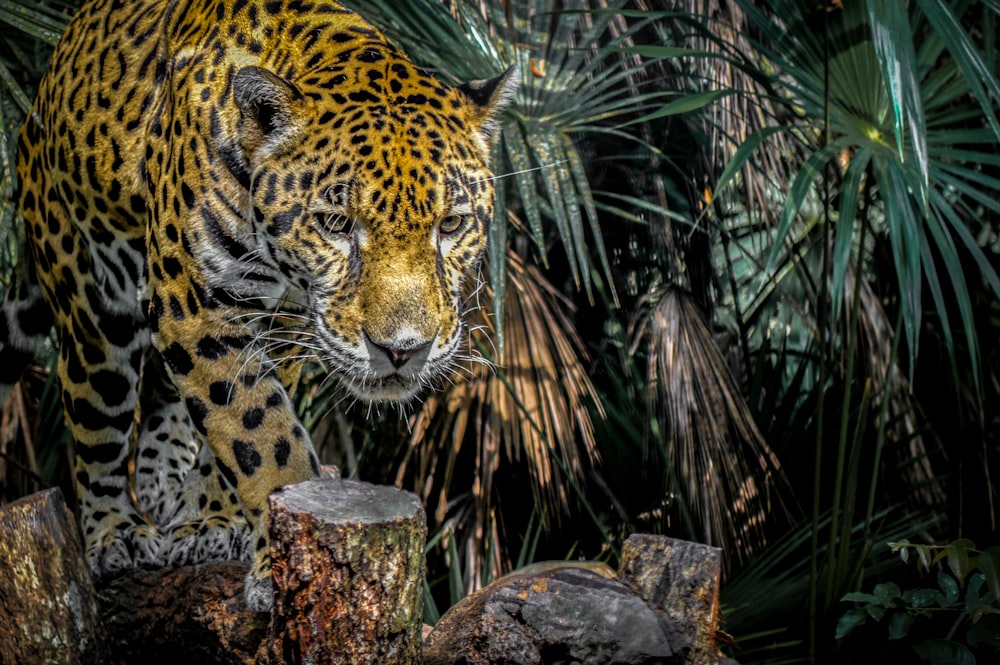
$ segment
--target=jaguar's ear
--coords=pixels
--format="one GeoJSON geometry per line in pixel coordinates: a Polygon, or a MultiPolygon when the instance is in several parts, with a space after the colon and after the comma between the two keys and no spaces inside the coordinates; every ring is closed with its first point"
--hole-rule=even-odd
{"type": "Polygon", "coordinates": [[[520,73],[517,66],[512,66],[499,76],[489,79],[473,81],[461,84],[458,89],[471,103],[473,120],[478,126],[478,135],[483,144],[484,152],[487,157],[493,146],[499,138],[500,130],[500,117],[512,100],[520,83],[520,73]]]}
{"type": "Polygon", "coordinates": [[[237,72],[233,81],[233,94],[235,102],[241,113],[239,129],[241,145],[248,156],[263,148],[270,153],[280,148],[296,132],[295,110],[304,99],[300,91],[291,83],[265,69],[248,65],[237,72]]]}

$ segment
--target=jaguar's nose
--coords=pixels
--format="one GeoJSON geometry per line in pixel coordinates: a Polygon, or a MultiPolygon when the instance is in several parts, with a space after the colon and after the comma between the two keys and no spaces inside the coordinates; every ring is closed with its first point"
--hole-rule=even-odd
{"type": "Polygon", "coordinates": [[[377,342],[369,338],[370,345],[385,355],[389,362],[396,370],[400,369],[415,356],[430,347],[432,341],[418,341],[407,343],[391,343],[377,342]]]}

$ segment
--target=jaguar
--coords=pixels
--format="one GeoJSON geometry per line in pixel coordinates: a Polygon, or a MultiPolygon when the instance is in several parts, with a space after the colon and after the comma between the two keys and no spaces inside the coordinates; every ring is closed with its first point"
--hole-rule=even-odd
{"type": "Polygon", "coordinates": [[[519,72],[513,67],[495,77],[451,86],[410,62],[377,28],[339,3],[319,0],[89,0],[75,16],[57,47],[19,138],[17,154],[18,203],[24,231],[21,257],[0,312],[0,378],[5,396],[54,329],[64,412],[75,446],[75,480],[88,566],[98,579],[132,568],[240,557],[251,562],[245,592],[248,607],[265,612],[272,604],[267,527],[269,494],[320,474],[318,457],[290,401],[304,362],[318,362],[354,399],[405,402],[453,370],[468,342],[464,290],[477,276],[495,206],[490,157],[498,141],[502,115],[516,93],[519,72]]]}

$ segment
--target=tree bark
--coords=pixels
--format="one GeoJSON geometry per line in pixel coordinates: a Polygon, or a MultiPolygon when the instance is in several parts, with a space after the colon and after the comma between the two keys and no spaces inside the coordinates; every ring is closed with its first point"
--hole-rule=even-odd
{"type": "Polygon", "coordinates": [[[274,663],[368,663],[385,665],[421,663],[422,594],[424,575],[425,516],[418,498],[409,492],[343,479],[320,479],[293,486],[271,496],[271,555],[274,568],[275,598],[272,629],[267,645],[274,663]]]}
{"type": "Polygon", "coordinates": [[[85,561],[76,525],[59,489],[49,489],[29,496],[0,508],[0,663],[23,665],[58,663],[108,663],[106,634],[100,621],[95,593],[85,561]]]}
{"type": "Polygon", "coordinates": [[[648,534],[632,534],[623,545],[619,576],[644,600],[662,609],[670,619],[676,633],[675,650],[683,655],[685,663],[696,665],[719,662],[720,654],[715,641],[719,615],[718,598],[721,569],[721,549],[701,544],[648,534]]]}
{"type": "MultiPolygon", "coordinates": [[[[73,520],[58,489],[40,493],[0,509],[0,664],[69,663],[223,663],[232,664],[341,663],[420,664],[424,562],[425,517],[418,499],[408,492],[347,480],[325,478],[290,487],[271,497],[271,549],[275,587],[275,608],[271,615],[247,611],[242,594],[246,563],[224,562],[157,571],[135,571],[110,582],[95,596],[73,520]]],[[[587,627],[613,615],[608,600],[626,602],[630,596],[648,603],[670,644],[661,659],[695,664],[720,662],[716,641],[721,550],[659,536],[632,535],[624,545],[618,578],[631,588],[603,593],[602,612],[587,627]]],[[[576,641],[559,638],[561,630],[573,638],[581,628],[580,609],[588,598],[614,581],[580,570],[540,569],[505,578],[507,585],[528,584],[501,605],[504,613],[517,604],[526,623],[553,621],[557,633],[547,648],[558,649],[576,641]],[[573,619],[560,620],[552,607],[565,605],[573,619]],[[534,593],[539,602],[528,603],[534,593]]],[[[513,636],[502,630],[496,639],[509,643],[513,636]]],[[[631,612],[632,622],[619,628],[634,629],[637,612],[631,612]]],[[[455,657],[462,641],[445,650],[455,657]]]]}
{"type": "Polygon", "coordinates": [[[270,620],[270,615],[248,610],[243,597],[244,578],[250,566],[239,562],[217,562],[170,569],[134,571],[111,581],[99,591],[103,619],[112,637],[113,662],[138,663],[145,665],[171,664],[182,662],[186,665],[208,664],[250,665],[266,662],[265,640],[270,620]]]}

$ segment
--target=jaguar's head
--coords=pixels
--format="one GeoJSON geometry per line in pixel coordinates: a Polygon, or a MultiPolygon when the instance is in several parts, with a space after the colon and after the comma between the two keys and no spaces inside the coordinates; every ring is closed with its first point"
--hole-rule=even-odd
{"type": "Polygon", "coordinates": [[[358,397],[367,400],[406,400],[451,368],[465,340],[464,284],[477,277],[494,211],[494,186],[488,162],[499,133],[499,116],[513,95],[518,77],[514,68],[492,79],[449,88],[391,52],[368,49],[357,61],[287,81],[258,66],[242,68],[233,79],[233,97],[240,111],[239,142],[250,166],[254,227],[284,279],[305,301],[301,331],[305,345],[358,397]]]}

